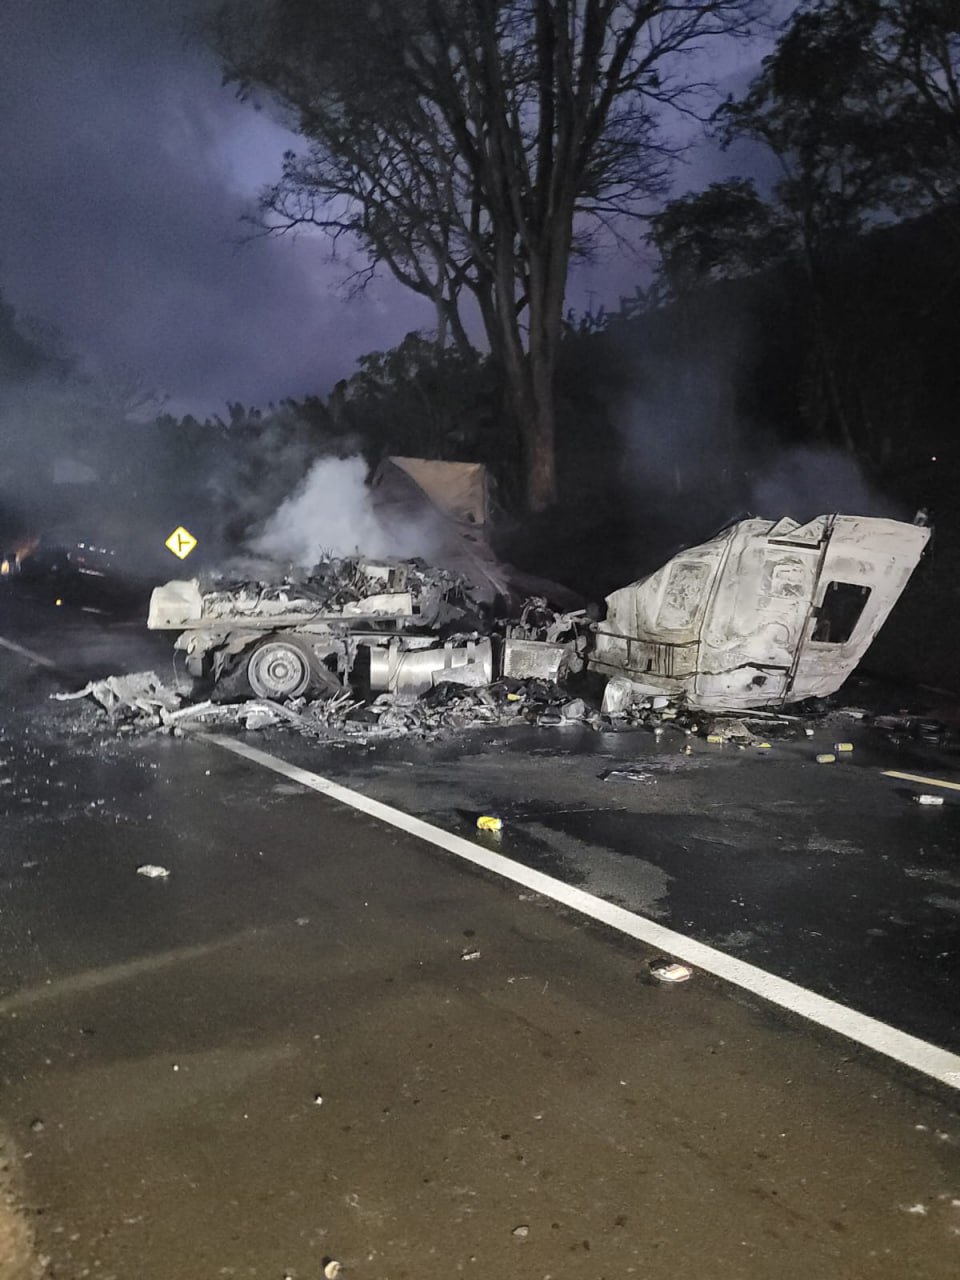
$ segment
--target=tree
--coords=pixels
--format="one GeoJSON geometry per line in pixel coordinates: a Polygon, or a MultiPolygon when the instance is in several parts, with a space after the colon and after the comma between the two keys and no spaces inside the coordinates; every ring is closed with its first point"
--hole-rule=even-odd
{"type": "Polygon", "coordinates": [[[778,43],[744,97],[721,108],[715,117],[721,141],[749,138],[773,152],[781,170],[768,202],[761,201],[751,186],[737,179],[671,204],[653,223],[652,239],[661,250],[661,275],[677,292],[722,276],[731,277],[790,257],[801,266],[806,285],[816,355],[809,389],[821,419],[831,418],[848,450],[856,448],[856,432],[850,411],[844,385],[855,363],[850,354],[858,327],[848,297],[838,295],[841,262],[856,236],[900,217],[940,211],[940,227],[950,227],[960,244],[960,9],[955,0],[806,0],[792,15],[778,43]]]}
{"type": "Polygon", "coordinates": [[[676,298],[719,280],[751,275],[785,257],[792,247],[792,237],[781,213],[772,205],[761,198],[752,182],[737,178],[721,183],[713,183],[702,192],[689,194],[671,202],[650,220],[649,242],[655,246],[660,257],[659,276],[660,294],[676,298]]]}
{"type": "Polygon", "coordinates": [[[659,117],[667,106],[689,108],[693,90],[681,56],[711,38],[745,32],[758,0],[700,0],[680,5],[662,0],[370,0],[228,0],[218,12],[211,33],[227,75],[246,95],[264,89],[285,106],[307,146],[285,156],[282,180],[263,197],[267,224],[282,231],[307,224],[357,240],[367,252],[369,272],[384,264],[403,283],[434,302],[441,337],[468,346],[468,299],[474,304],[493,358],[503,371],[509,407],[523,449],[527,502],[538,511],[556,499],[553,396],[570,259],[605,231],[617,234],[620,219],[647,211],[663,191],[675,147],[660,129],[659,117]]]}
{"type": "Polygon", "coordinates": [[[777,46],[742,101],[728,103],[718,114],[723,140],[747,136],[772,150],[783,171],[774,193],[783,210],[794,219],[801,242],[810,253],[826,253],[830,245],[890,216],[922,212],[960,200],[960,8],[953,0],[809,0],[798,9],[777,46]]]}

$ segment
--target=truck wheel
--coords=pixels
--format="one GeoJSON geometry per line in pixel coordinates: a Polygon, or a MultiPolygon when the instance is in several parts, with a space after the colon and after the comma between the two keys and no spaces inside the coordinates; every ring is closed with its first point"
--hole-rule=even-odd
{"type": "Polygon", "coordinates": [[[246,677],[254,696],[280,701],[302,696],[307,693],[321,691],[329,695],[341,688],[335,676],[324,668],[309,645],[295,637],[274,637],[258,644],[251,652],[246,665],[246,677]]]}

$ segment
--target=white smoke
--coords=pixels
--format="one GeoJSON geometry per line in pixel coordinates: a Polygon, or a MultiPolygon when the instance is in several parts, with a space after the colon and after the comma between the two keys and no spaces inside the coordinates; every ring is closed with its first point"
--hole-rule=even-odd
{"type": "Polygon", "coordinates": [[[804,522],[822,514],[839,513],[863,516],[878,516],[902,519],[909,517],[904,504],[882,493],[865,478],[859,462],[849,455],[825,448],[796,447],[782,453],[753,480],[749,506],[755,514],[771,519],[787,515],[804,522]]]}
{"type": "Polygon", "coordinates": [[[261,532],[250,544],[256,554],[310,568],[325,554],[342,556],[360,553],[368,556],[429,557],[435,534],[427,517],[420,523],[387,523],[375,510],[366,480],[366,464],[360,456],[343,459],[330,457],[316,462],[293,494],[267,520],[261,532]]]}

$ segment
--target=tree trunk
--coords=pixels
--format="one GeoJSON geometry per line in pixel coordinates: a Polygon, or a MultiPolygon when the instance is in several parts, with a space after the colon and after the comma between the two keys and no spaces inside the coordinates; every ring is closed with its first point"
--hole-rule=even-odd
{"type": "Polygon", "coordinates": [[[529,253],[529,370],[533,415],[527,429],[526,474],[528,507],[535,512],[542,512],[556,503],[558,497],[556,458],[556,373],[563,327],[563,307],[573,222],[574,193],[568,190],[557,202],[553,215],[544,224],[540,248],[529,253]]]}
{"type": "Polygon", "coordinates": [[[562,294],[557,304],[555,284],[537,259],[531,261],[529,350],[527,361],[532,415],[524,430],[527,504],[532,512],[540,513],[556,503],[557,497],[555,416],[556,401],[555,378],[562,319],[562,294]]]}
{"type": "Polygon", "coordinates": [[[526,495],[528,508],[535,513],[543,512],[556,503],[557,493],[555,431],[555,361],[532,351],[529,359],[533,414],[532,419],[526,426],[526,495]]]}

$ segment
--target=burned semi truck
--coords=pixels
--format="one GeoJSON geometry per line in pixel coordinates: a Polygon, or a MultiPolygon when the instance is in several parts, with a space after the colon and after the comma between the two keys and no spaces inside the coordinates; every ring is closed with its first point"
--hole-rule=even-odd
{"type": "Polygon", "coordinates": [[[930,529],[898,521],[837,514],[809,521],[748,519],[732,524],[706,543],[681,552],[655,573],[607,596],[605,619],[592,622],[584,610],[558,611],[545,596],[531,598],[506,611],[464,576],[412,561],[329,558],[301,577],[260,575],[171,582],[153,591],[147,626],[180,632],[175,644],[193,675],[279,700],[355,687],[363,696],[385,692],[417,696],[442,681],[481,686],[503,677],[561,680],[586,668],[607,680],[604,707],[612,712],[644,698],[663,694],[712,712],[778,705],[835,692],[855,668],[900,596],[928,541],[930,529]]]}
{"type": "Polygon", "coordinates": [[[473,685],[489,684],[500,675],[557,679],[575,666],[577,652],[584,652],[586,616],[580,611],[557,613],[544,598],[529,598],[514,618],[498,615],[488,591],[457,574],[412,560],[371,560],[355,557],[325,559],[310,574],[269,578],[173,581],[153,591],[147,627],[180,631],[174,648],[184,654],[189,674],[276,700],[334,692],[352,683],[365,694],[383,692],[418,695],[444,680],[473,685]]]}

